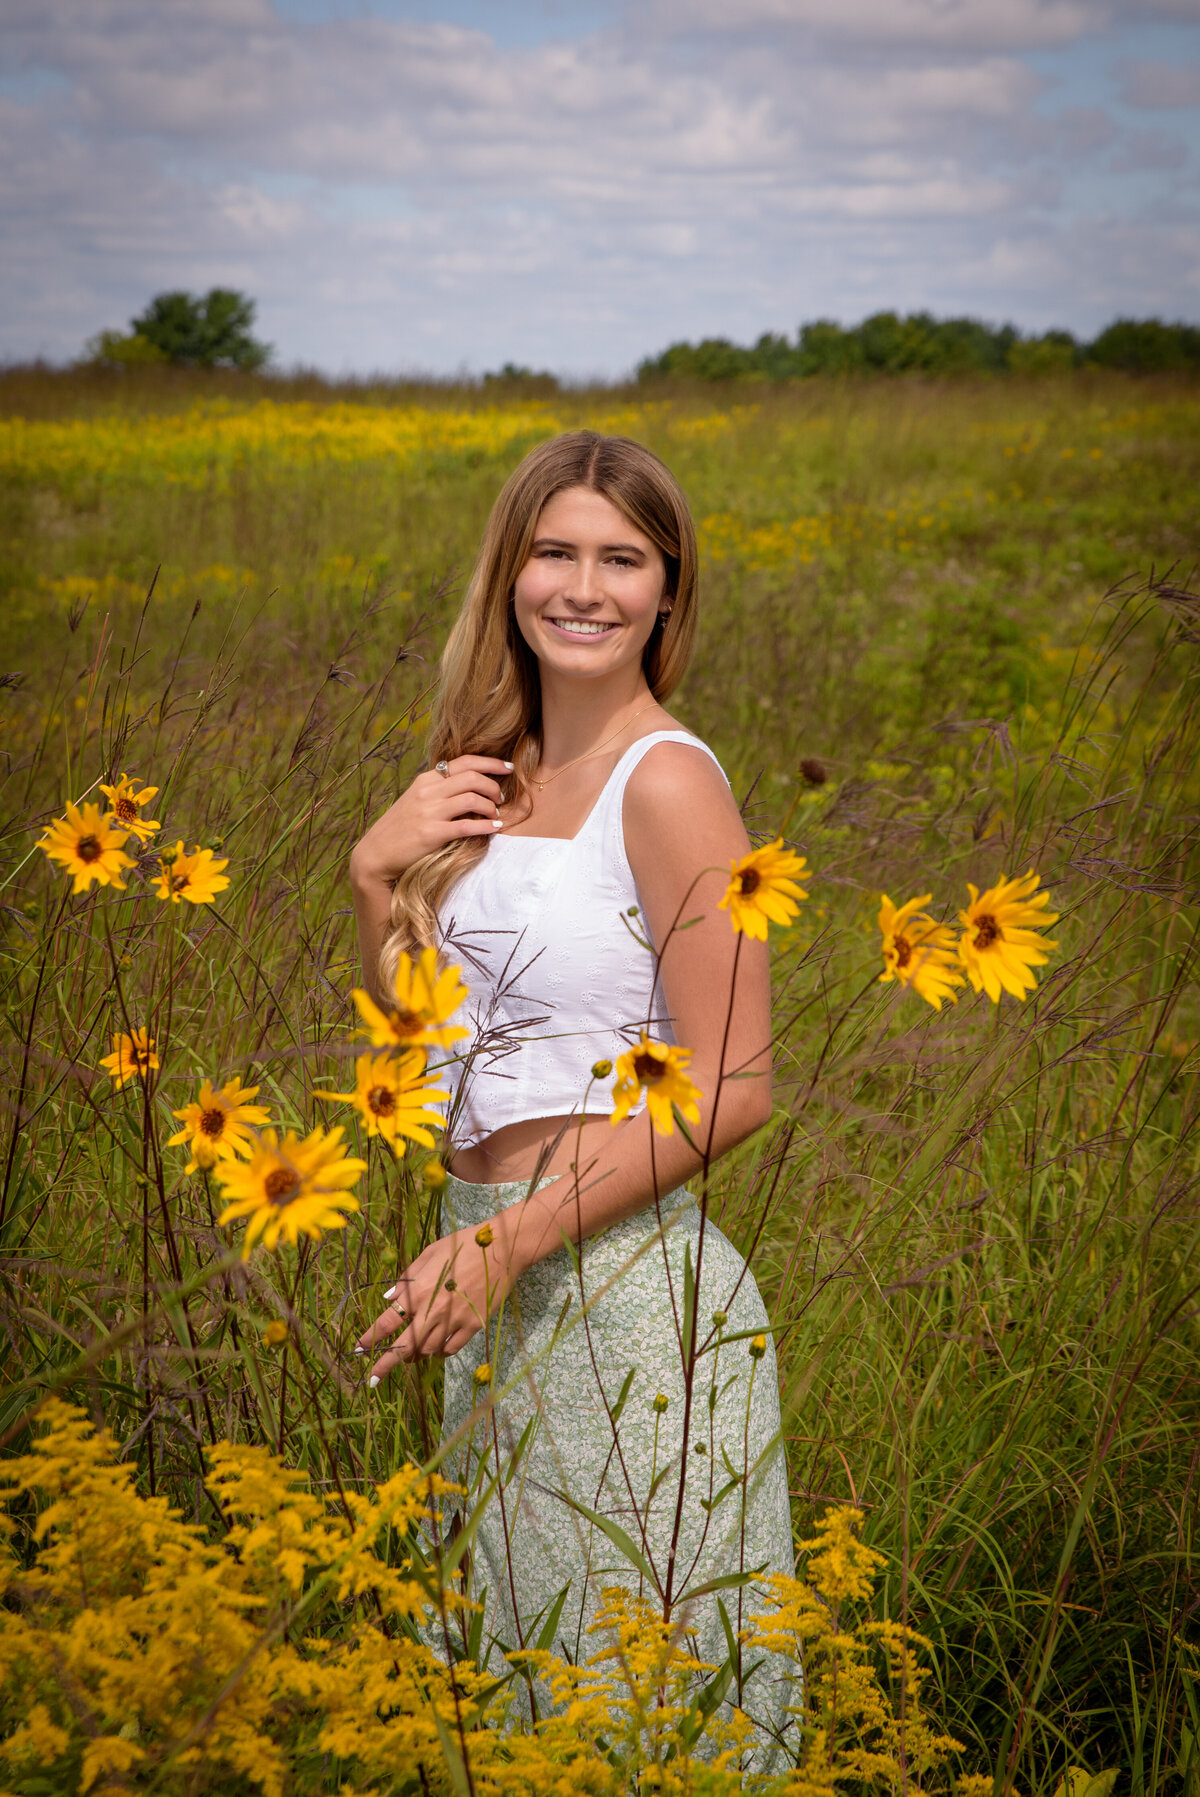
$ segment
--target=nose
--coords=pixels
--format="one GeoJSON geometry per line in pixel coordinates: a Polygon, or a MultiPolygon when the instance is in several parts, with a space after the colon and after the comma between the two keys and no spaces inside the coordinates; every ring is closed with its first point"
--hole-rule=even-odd
{"type": "Polygon", "coordinates": [[[571,565],[570,574],[564,588],[564,600],[581,610],[593,609],[603,601],[603,595],[600,589],[600,570],[595,558],[586,553],[580,553],[571,565]]]}

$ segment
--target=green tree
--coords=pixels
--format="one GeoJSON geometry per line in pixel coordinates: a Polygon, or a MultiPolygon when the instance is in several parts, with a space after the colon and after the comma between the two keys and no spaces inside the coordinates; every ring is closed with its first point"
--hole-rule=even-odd
{"type": "Polygon", "coordinates": [[[271,348],[255,339],[251,332],[256,310],[255,300],[234,290],[214,287],[204,297],[177,290],[155,296],[141,315],[130,322],[132,333],[158,348],[169,361],[175,364],[253,370],[261,368],[270,358],[271,348]]]}

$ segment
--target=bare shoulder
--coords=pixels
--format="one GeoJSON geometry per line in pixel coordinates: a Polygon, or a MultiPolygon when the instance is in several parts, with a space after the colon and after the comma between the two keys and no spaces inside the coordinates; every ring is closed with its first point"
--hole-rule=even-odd
{"type": "Polygon", "coordinates": [[[698,743],[659,742],[647,751],[629,778],[625,793],[624,824],[626,847],[636,876],[640,859],[681,848],[687,859],[710,860],[713,854],[744,854],[747,840],[736,802],[720,768],[698,743]]]}

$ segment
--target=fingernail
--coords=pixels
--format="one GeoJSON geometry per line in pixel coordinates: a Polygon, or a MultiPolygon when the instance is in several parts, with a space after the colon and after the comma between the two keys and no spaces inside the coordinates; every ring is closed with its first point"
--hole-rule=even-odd
{"type": "Polygon", "coordinates": [[[380,1383],[380,1376],[376,1375],[372,1375],[369,1380],[369,1389],[372,1390],[376,1389],[380,1383]]]}
{"type": "Polygon", "coordinates": [[[507,769],[511,771],[514,765],[512,761],[505,761],[504,765],[507,769]]]}
{"type": "Polygon", "coordinates": [[[353,1350],[354,1356],[360,1356],[364,1355],[366,1350],[360,1346],[356,1346],[353,1350]]]}
{"type": "Polygon", "coordinates": [[[396,1284],[384,1291],[383,1295],[386,1300],[391,1300],[395,1295],[397,1288],[396,1284]]]}
{"type": "Polygon", "coordinates": [[[502,820],[497,819],[493,821],[493,828],[497,830],[502,829],[502,820]]]}

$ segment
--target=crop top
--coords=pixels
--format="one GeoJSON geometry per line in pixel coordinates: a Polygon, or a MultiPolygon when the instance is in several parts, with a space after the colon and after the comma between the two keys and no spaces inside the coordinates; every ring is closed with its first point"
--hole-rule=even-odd
{"type": "Polygon", "coordinates": [[[455,1061],[438,1073],[451,1086],[447,1132],[460,1148],[482,1142],[500,1128],[518,1121],[579,1113],[606,1114],[613,1112],[612,1082],[591,1079],[596,1061],[612,1061],[636,1041],[642,1028],[666,1043],[676,1040],[655,986],[655,958],[637,938],[650,940],[624,842],[623,801],[627,781],[646,753],[663,740],[688,744],[717,762],[711,750],[688,732],[660,731],[639,739],[621,756],[581,828],[572,839],[498,834],[488,841],[486,853],[449,889],[438,915],[444,959],[459,964],[470,995],[460,1020],[471,1029],[470,1039],[457,1043],[455,1061]]]}

